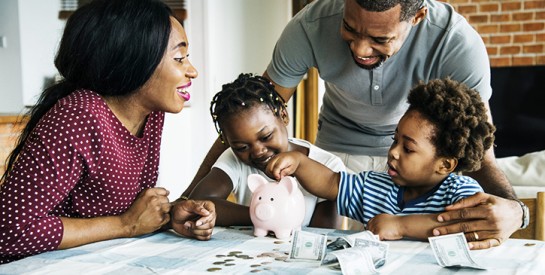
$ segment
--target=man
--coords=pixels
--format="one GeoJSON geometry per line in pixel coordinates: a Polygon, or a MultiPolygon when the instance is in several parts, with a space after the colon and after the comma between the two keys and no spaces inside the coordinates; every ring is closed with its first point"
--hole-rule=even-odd
{"type": "MultiPolygon", "coordinates": [[[[386,155],[397,123],[407,107],[406,99],[410,89],[421,81],[447,77],[460,81],[479,92],[487,108],[491,94],[489,61],[485,47],[480,37],[466,21],[447,4],[430,0],[319,0],[309,5],[290,21],[276,44],[272,60],[264,75],[272,81],[280,95],[286,100],[292,96],[297,85],[309,68],[316,67],[325,83],[326,90],[319,119],[319,128],[316,145],[334,153],[341,157],[349,170],[356,171],[385,169],[386,155]]],[[[496,166],[493,148],[486,153],[482,169],[469,175],[478,180],[488,194],[481,193],[468,198],[447,209],[452,210],[439,216],[439,221],[458,221],[436,229],[435,234],[445,234],[457,232],[474,232],[469,240],[473,250],[496,246],[525,224],[523,214],[524,206],[519,204],[508,181],[496,166]]],[[[207,156],[196,177],[186,193],[197,183],[203,173],[207,172],[217,157],[226,148],[217,141],[207,156]]]]}

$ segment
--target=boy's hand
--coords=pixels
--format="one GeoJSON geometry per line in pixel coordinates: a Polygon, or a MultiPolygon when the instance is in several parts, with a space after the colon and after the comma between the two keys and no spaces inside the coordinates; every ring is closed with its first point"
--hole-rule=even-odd
{"type": "Polygon", "coordinates": [[[369,221],[366,228],[375,234],[379,235],[380,240],[397,240],[403,238],[403,234],[402,229],[403,229],[401,221],[401,216],[399,216],[388,214],[378,214],[369,221]]]}
{"type": "Polygon", "coordinates": [[[279,180],[285,176],[292,175],[297,169],[300,163],[299,155],[302,154],[298,152],[293,151],[291,152],[286,152],[278,154],[274,158],[270,160],[268,164],[265,173],[270,177],[279,180]]]}

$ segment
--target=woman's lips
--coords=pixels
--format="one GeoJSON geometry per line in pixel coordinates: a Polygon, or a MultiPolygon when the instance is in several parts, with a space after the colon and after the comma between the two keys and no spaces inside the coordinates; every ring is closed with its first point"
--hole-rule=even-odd
{"type": "Polygon", "coordinates": [[[191,82],[188,83],[188,84],[181,86],[177,87],[176,91],[185,101],[189,101],[191,96],[190,97],[190,93],[186,90],[191,86],[191,82]]]}

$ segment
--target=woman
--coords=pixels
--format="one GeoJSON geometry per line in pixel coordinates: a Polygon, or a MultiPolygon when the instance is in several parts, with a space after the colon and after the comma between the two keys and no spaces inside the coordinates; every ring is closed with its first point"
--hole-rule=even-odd
{"type": "MultiPolygon", "coordinates": [[[[190,96],[187,90],[198,73],[188,60],[188,41],[183,27],[171,14],[170,9],[159,0],[96,0],[74,12],[67,22],[55,62],[57,68],[63,79],[44,91],[37,103],[30,111],[30,119],[8,161],[0,193],[0,264],[50,250],[68,248],[103,240],[147,234],[169,225],[170,209],[167,189],[154,187],[158,176],[159,152],[165,112],[179,113],[190,96]]],[[[171,223],[174,230],[183,235],[205,240],[210,238],[216,217],[213,203],[206,201],[181,201],[181,209],[171,223]]]]}

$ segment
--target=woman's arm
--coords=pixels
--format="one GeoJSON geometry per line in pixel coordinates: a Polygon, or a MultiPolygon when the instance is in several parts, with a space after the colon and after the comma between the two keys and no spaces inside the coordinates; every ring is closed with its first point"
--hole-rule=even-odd
{"type": "Polygon", "coordinates": [[[81,218],[73,218],[61,217],[63,228],[63,235],[62,240],[58,248],[63,249],[74,247],[98,241],[124,237],[132,237],[153,232],[159,229],[170,220],[169,212],[170,208],[168,197],[169,192],[163,188],[152,188],[141,191],[136,200],[126,212],[117,216],[109,216],[90,218],[85,219],[81,218]]]}

